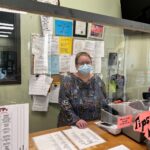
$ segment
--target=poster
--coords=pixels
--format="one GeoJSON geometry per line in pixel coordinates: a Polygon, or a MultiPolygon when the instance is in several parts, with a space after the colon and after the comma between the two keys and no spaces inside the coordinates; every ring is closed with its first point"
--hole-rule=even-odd
{"type": "Polygon", "coordinates": [[[103,39],[104,30],[104,26],[96,23],[89,23],[88,30],[88,37],[93,38],[99,39],[103,39]]]}
{"type": "Polygon", "coordinates": [[[48,73],[51,74],[59,74],[59,55],[52,55],[48,57],[48,73]]]}
{"type": "Polygon", "coordinates": [[[71,21],[66,20],[62,20],[56,19],[55,22],[55,35],[58,36],[73,36],[73,22],[71,21]]]}
{"type": "Polygon", "coordinates": [[[73,42],[72,38],[66,37],[60,37],[59,40],[59,53],[62,54],[66,54],[71,55],[72,53],[72,40],[73,42]]]}

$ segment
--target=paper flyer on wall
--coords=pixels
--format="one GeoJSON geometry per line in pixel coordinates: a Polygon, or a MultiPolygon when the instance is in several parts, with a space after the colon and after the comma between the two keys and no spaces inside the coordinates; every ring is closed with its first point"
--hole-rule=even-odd
{"type": "Polygon", "coordinates": [[[95,57],[93,67],[94,65],[94,73],[101,73],[101,57],[95,57]]]}
{"type": "Polygon", "coordinates": [[[48,58],[48,73],[51,74],[59,74],[59,55],[50,55],[48,58]]]}
{"type": "Polygon", "coordinates": [[[70,72],[72,73],[76,73],[77,71],[75,63],[75,58],[76,56],[75,55],[71,55],[70,60],[70,72]]]}
{"type": "Polygon", "coordinates": [[[49,39],[48,43],[49,41],[48,48],[48,55],[58,55],[59,53],[59,37],[54,36],[50,36],[49,39]]]}
{"type": "Polygon", "coordinates": [[[14,105],[8,105],[0,106],[0,149],[5,150],[28,150],[29,146],[29,142],[28,144],[29,138],[29,104],[16,104],[14,105]]]}
{"type": "Polygon", "coordinates": [[[89,40],[85,40],[85,44],[84,51],[85,51],[90,54],[91,57],[94,57],[95,55],[95,41],[89,40]]]}
{"type": "Polygon", "coordinates": [[[75,55],[80,52],[85,52],[89,53],[92,57],[95,57],[96,52],[95,54],[95,48],[97,48],[98,50],[99,46],[98,44],[100,43],[96,44],[96,41],[92,40],[88,40],[74,39],[73,46],[73,54],[75,55]]]}
{"type": "Polygon", "coordinates": [[[32,37],[32,53],[34,56],[34,68],[33,70],[34,74],[44,74],[48,73],[48,35],[42,36],[38,34],[33,34],[32,37]]]}
{"type": "Polygon", "coordinates": [[[62,55],[60,57],[60,72],[69,72],[70,70],[70,59],[71,57],[70,56],[62,55]]]}
{"type": "Polygon", "coordinates": [[[70,37],[59,37],[59,53],[63,55],[66,54],[67,55],[71,55],[72,53],[72,45],[73,39],[70,37]]]}
{"type": "Polygon", "coordinates": [[[43,75],[35,76],[37,75],[32,75],[30,76],[29,85],[29,95],[42,95],[46,96],[48,93],[48,91],[53,80],[50,76],[43,75]]]}
{"type": "Polygon", "coordinates": [[[48,111],[48,109],[49,97],[47,96],[33,96],[33,102],[32,107],[32,111],[48,111]]]}
{"type": "Polygon", "coordinates": [[[41,55],[42,52],[44,47],[44,37],[39,34],[32,34],[31,37],[31,48],[33,56],[34,55],[38,55],[36,56],[41,55]]]}
{"type": "Polygon", "coordinates": [[[43,35],[48,34],[49,35],[53,35],[53,19],[54,21],[53,17],[43,16],[41,16],[41,23],[42,27],[43,35]]]}
{"type": "Polygon", "coordinates": [[[72,37],[73,35],[73,21],[71,20],[55,19],[54,23],[55,25],[55,35],[58,36],[63,36],[72,37]]]}
{"type": "Polygon", "coordinates": [[[95,41],[95,57],[104,57],[104,41],[95,41]]]}
{"type": "Polygon", "coordinates": [[[49,102],[52,103],[58,103],[59,93],[60,88],[60,84],[55,85],[57,84],[52,84],[51,89],[50,87],[49,98],[49,102]]]}
{"type": "Polygon", "coordinates": [[[85,44],[85,40],[78,39],[74,39],[73,42],[73,54],[75,55],[80,52],[84,51],[85,44]]]}

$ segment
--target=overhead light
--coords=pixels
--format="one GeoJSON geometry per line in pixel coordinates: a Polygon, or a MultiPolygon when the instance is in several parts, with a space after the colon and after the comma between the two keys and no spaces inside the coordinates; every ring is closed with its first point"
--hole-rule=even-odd
{"type": "Polygon", "coordinates": [[[13,30],[14,28],[14,27],[2,26],[0,26],[0,29],[9,30],[13,30]]]}
{"type": "Polygon", "coordinates": [[[10,37],[8,35],[4,35],[0,34],[0,37],[10,37]]]}
{"type": "Polygon", "coordinates": [[[7,12],[14,13],[27,14],[27,12],[23,11],[16,10],[4,8],[0,8],[0,11],[7,12]]]}
{"type": "Polygon", "coordinates": [[[0,26],[9,26],[13,27],[14,25],[15,24],[4,23],[0,22],[0,26]]]}
{"type": "Polygon", "coordinates": [[[0,34],[12,34],[12,32],[2,31],[0,31],[0,34]]]}

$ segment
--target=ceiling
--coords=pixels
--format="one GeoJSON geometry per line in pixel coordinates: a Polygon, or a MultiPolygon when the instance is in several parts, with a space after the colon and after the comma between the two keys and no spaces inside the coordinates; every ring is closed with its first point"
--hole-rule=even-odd
{"type": "Polygon", "coordinates": [[[119,0],[121,1],[122,17],[125,19],[133,20],[141,22],[150,23],[150,0],[119,0]]]}

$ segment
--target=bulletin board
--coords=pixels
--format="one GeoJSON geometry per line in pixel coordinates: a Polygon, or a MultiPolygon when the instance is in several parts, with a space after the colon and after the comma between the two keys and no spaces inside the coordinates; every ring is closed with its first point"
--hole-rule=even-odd
{"type": "MultiPolygon", "coordinates": [[[[58,103],[58,94],[61,80],[61,76],[67,73],[73,73],[77,72],[75,65],[75,58],[77,53],[81,52],[85,52],[89,53],[92,58],[92,64],[94,67],[94,73],[101,73],[101,58],[104,57],[104,42],[103,37],[92,36],[87,32],[91,32],[91,23],[76,21],[51,17],[41,16],[40,18],[41,20],[42,34],[31,34],[31,47],[32,59],[31,57],[32,68],[29,87],[29,91],[30,95],[33,95],[33,104],[32,111],[48,111],[48,103],[50,102],[54,103],[58,103]]],[[[99,27],[104,28],[104,26],[97,25],[99,27]]],[[[100,31],[105,31],[103,30],[97,30],[100,31]]]]}

